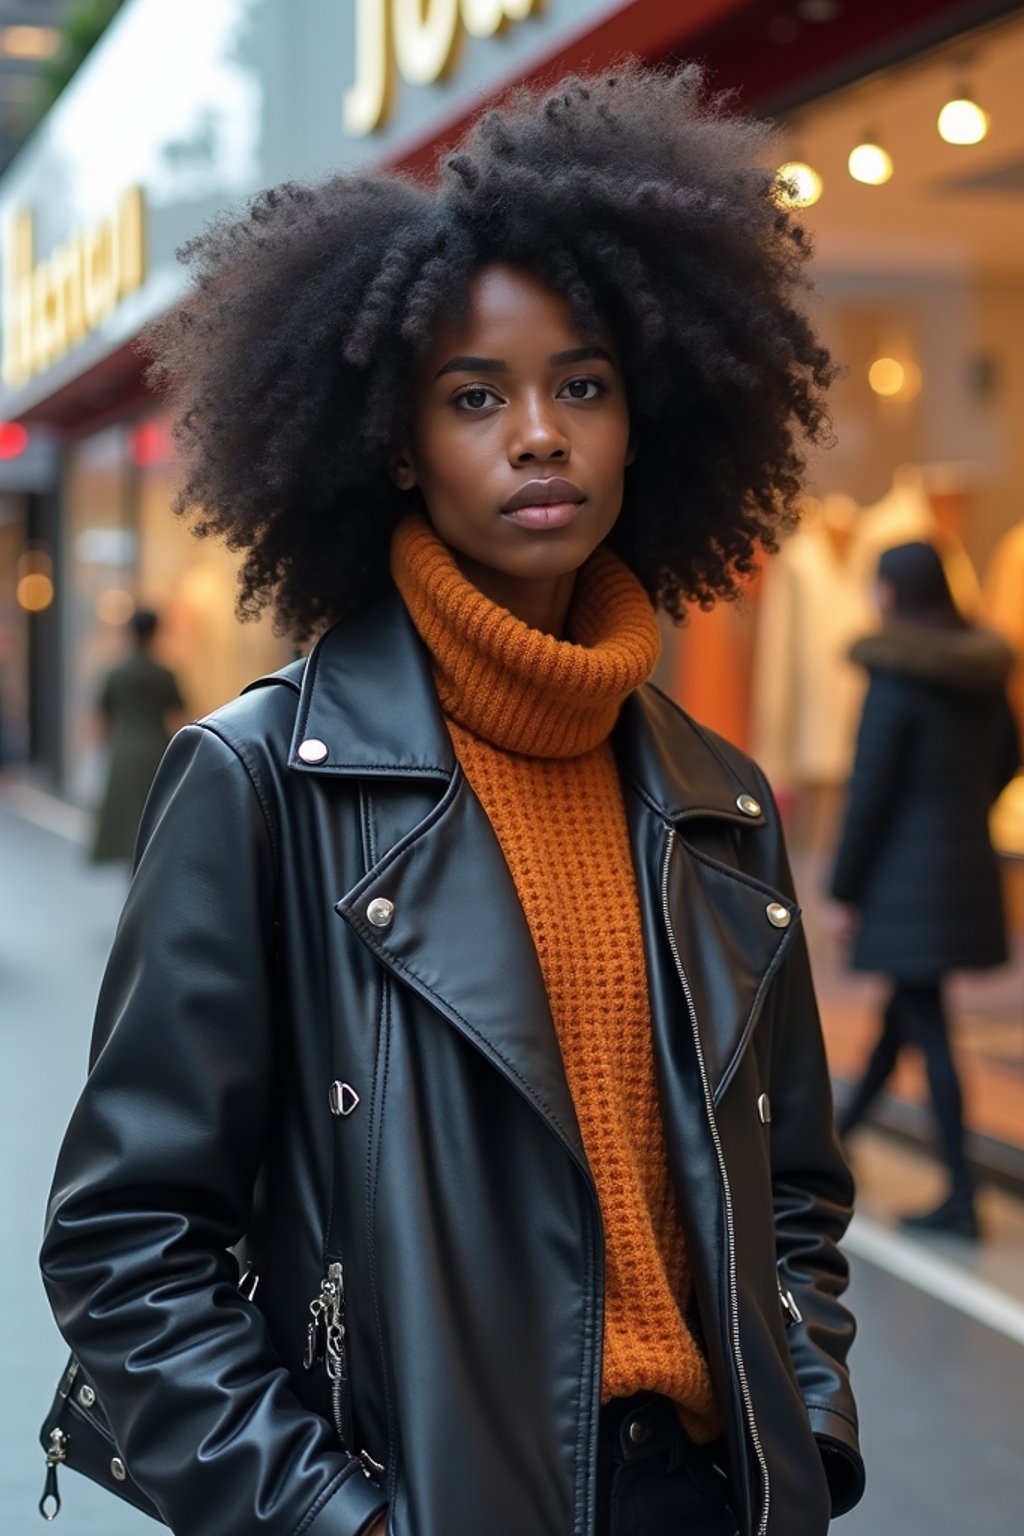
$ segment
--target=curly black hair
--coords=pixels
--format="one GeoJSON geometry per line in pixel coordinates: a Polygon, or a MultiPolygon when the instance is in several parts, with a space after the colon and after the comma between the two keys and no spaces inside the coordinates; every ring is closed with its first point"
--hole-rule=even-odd
{"type": "Polygon", "coordinates": [[[824,393],[834,371],[802,308],[809,238],[781,199],[771,160],[772,131],[711,92],[698,65],[660,72],[629,62],[615,72],[563,81],[544,92],[520,90],[478,121],[429,186],[391,174],[338,174],[316,185],[286,184],[255,196],[242,217],[223,217],[178,253],[194,267],[194,281],[182,304],[150,327],[143,343],[154,359],[150,378],[171,393],[186,475],[174,509],[243,554],[238,613],[247,618],[273,603],[279,629],[302,638],[365,605],[387,582],[390,533],[409,503],[387,475],[389,458],[411,435],[415,367],[442,316],[464,314],[473,275],[497,260],[526,268],[569,299],[575,323],[586,337],[607,326],[620,351],[638,457],[628,472],[623,512],[610,540],[660,607],[679,621],[687,603],[733,597],[758,556],[796,516],[806,443],[826,436],[824,393]]]}

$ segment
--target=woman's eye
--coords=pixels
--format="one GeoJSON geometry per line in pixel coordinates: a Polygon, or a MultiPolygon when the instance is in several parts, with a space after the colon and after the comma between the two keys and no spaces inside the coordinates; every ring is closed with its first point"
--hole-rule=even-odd
{"type": "Polygon", "coordinates": [[[572,379],[564,386],[561,393],[574,400],[588,400],[595,399],[602,391],[602,385],[595,379],[572,379]]]}
{"type": "Polygon", "coordinates": [[[493,391],[481,386],[476,386],[466,389],[456,397],[456,404],[472,412],[481,410],[497,399],[493,391]]]}

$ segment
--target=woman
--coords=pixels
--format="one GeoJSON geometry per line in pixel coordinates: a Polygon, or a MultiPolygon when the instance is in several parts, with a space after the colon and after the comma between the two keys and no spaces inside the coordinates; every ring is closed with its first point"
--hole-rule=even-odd
{"type": "Polygon", "coordinates": [[[816,1536],[861,1494],[863,1475],[845,1361],[854,1326],[840,1300],[851,1183],[835,1141],[820,1032],[777,820],[765,782],[743,755],[689,721],[647,683],[659,649],[655,612],[730,593],[798,496],[801,441],[819,432],[830,365],[797,305],[807,240],[776,201],[764,131],[705,99],[698,71],[662,76],[637,68],[519,100],[482,120],[430,189],[379,175],[276,190],[193,244],[198,286],[154,339],[177,402],[188,472],[180,504],[244,551],[242,612],[274,602],[281,625],[319,638],[311,653],[175,739],[150,802],[137,870],[99,1004],[94,1066],[58,1168],[42,1264],[60,1325],[94,1378],[128,1469],[174,1529],[196,1536],[314,1536],[657,1532],[674,1523],[694,1536],[816,1536]],[[237,1293],[234,1247],[242,1237],[260,1283],[255,1305],[237,1293]]]}
{"type": "Polygon", "coordinates": [[[1019,765],[1019,745],[1005,690],[1013,654],[995,633],[964,622],[954,604],[937,551],[917,541],[885,552],[879,561],[876,597],[884,627],[854,644],[850,656],[868,670],[870,681],[859,731],[848,808],[832,879],[833,930],[852,938],[852,963],[858,969],[882,972],[893,981],[880,1038],[838,1122],[844,1140],[861,1123],[891,1074],[904,1046],[921,1050],[951,1187],[936,1208],[903,1218],[908,1228],[945,1230],[973,1239],[979,1235],[971,1176],[965,1152],[961,1089],[951,1050],[942,988],[950,971],[996,966],[1007,958],[999,871],[988,833],[988,811],[1019,765]]]}

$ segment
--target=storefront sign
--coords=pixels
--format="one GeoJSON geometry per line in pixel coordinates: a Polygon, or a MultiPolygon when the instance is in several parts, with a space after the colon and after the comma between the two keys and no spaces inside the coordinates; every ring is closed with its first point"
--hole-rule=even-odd
{"type": "Polygon", "coordinates": [[[125,296],[140,288],[146,275],[145,204],[142,189],[135,186],[124,193],[114,213],[83,232],[77,233],[37,263],[34,251],[34,220],[31,210],[17,210],[5,225],[3,253],[4,293],[2,378],[8,387],[17,388],[45,370],[103,324],[125,296]]]}
{"type": "Polygon", "coordinates": [[[355,41],[356,79],[344,100],[344,125],[347,133],[363,137],[384,125],[390,109],[394,69],[411,85],[431,85],[443,79],[452,67],[463,32],[483,40],[498,35],[509,22],[517,22],[541,11],[544,0],[355,0],[355,41]]]}

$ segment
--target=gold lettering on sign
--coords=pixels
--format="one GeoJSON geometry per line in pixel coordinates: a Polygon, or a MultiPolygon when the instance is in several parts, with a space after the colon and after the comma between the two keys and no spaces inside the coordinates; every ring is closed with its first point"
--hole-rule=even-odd
{"type": "Polygon", "coordinates": [[[396,62],[400,73],[411,85],[428,85],[442,79],[448,71],[459,41],[459,0],[392,0],[394,27],[394,46],[396,62]]]}
{"type": "Polygon", "coordinates": [[[461,12],[463,25],[469,34],[476,37],[489,38],[503,30],[506,22],[522,20],[541,8],[529,0],[461,0],[461,12]]]}
{"type": "Polygon", "coordinates": [[[392,91],[392,56],[390,44],[390,11],[386,0],[355,0],[356,10],[355,56],[356,72],[355,82],[344,98],[343,120],[346,131],[352,135],[362,137],[376,129],[388,116],[392,91]]]}
{"type": "Polygon", "coordinates": [[[10,387],[19,387],[46,369],[104,323],[124,297],[142,286],[146,269],[144,196],[138,186],[125,192],[114,214],[86,231],[77,233],[43,260],[35,262],[33,214],[21,209],[12,217],[5,230],[3,256],[4,279],[3,380],[10,387]]]}
{"type": "Polygon", "coordinates": [[[452,69],[463,34],[485,39],[499,35],[509,22],[517,22],[541,11],[544,0],[355,0],[355,81],[345,95],[343,114],[345,130],[353,136],[364,136],[384,125],[390,110],[395,72],[412,85],[434,85],[452,69]]]}

